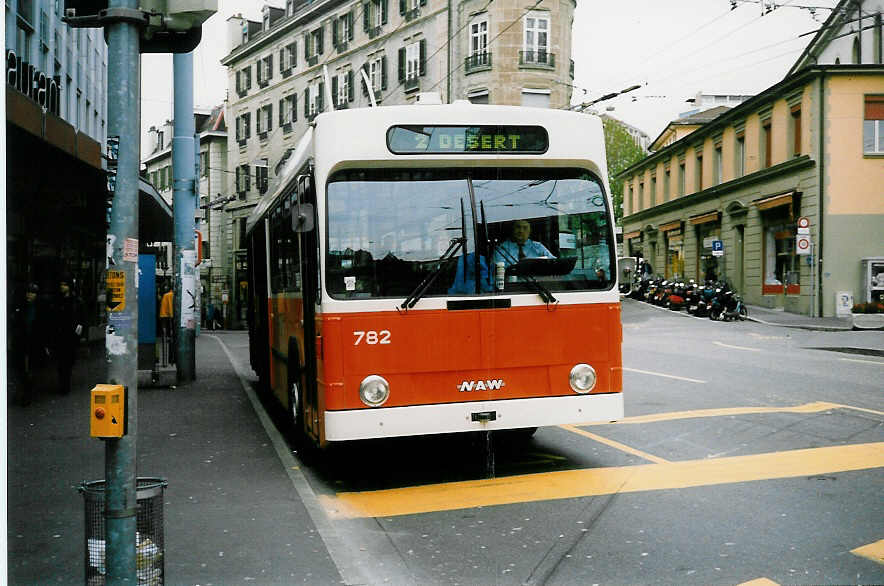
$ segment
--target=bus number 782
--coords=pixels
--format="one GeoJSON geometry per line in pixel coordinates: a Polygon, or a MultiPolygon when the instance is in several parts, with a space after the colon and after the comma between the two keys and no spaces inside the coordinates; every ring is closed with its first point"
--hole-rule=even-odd
{"type": "Polygon", "coordinates": [[[363,341],[367,344],[371,345],[382,344],[391,344],[391,332],[388,330],[383,330],[379,331],[353,331],[355,338],[354,346],[360,345],[363,341]]]}

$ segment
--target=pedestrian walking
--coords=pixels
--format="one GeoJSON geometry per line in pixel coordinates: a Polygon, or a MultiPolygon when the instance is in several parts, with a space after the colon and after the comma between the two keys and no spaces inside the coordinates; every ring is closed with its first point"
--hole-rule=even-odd
{"type": "Polygon", "coordinates": [[[30,403],[34,392],[34,372],[44,363],[48,353],[45,318],[43,305],[38,296],[39,288],[37,284],[32,283],[27,286],[24,299],[15,307],[11,322],[9,345],[13,348],[13,364],[20,374],[21,388],[19,399],[22,404],[26,405],[30,403]]]}
{"type": "Polygon", "coordinates": [[[74,280],[70,275],[63,275],[59,282],[57,296],[51,312],[51,325],[50,329],[53,333],[51,355],[56,364],[58,375],[58,392],[66,395],[71,389],[71,377],[73,368],[76,361],[79,342],[84,330],[84,320],[82,303],[73,290],[74,280]]]}
{"type": "Polygon", "coordinates": [[[216,312],[214,304],[209,300],[206,307],[206,325],[209,330],[215,330],[215,314],[216,312]]]}

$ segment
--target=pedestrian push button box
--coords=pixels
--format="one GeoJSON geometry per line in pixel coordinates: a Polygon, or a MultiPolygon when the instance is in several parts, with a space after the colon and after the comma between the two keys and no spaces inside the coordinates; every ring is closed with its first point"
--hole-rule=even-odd
{"type": "Polygon", "coordinates": [[[126,434],[126,410],[125,391],[123,385],[98,384],[91,391],[90,436],[101,438],[119,438],[126,434]]]}

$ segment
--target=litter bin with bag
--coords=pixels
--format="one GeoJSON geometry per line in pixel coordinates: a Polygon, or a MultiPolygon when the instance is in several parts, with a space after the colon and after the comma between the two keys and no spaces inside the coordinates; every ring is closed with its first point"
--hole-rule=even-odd
{"type": "MultiPolygon", "coordinates": [[[[164,584],[164,558],[163,503],[164,490],[168,483],[162,478],[137,478],[136,484],[136,569],[138,586],[156,586],[164,584]]],[[[79,489],[85,500],[85,579],[87,586],[105,585],[106,567],[105,480],[82,482],[79,489]]]]}

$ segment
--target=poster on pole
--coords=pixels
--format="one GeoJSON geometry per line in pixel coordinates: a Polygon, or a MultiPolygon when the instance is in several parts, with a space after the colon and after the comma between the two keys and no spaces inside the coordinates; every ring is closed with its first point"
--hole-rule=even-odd
{"type": "Polygon", "coordinates": [[[181,320],[180,327],[188,329],[195,329],[195,313],[196,305],[195,272],[196,252],[193,250],[182,250],[181,267],[180,276],[181,274],[181,320]]]}

